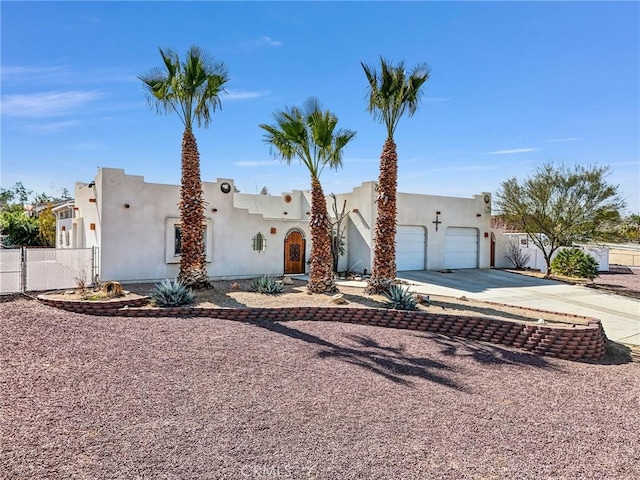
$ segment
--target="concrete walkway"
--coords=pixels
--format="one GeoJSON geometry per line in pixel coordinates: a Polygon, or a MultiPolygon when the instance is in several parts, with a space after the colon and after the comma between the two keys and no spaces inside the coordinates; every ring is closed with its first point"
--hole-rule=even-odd
{"type": "Polygon", "coordinates": [[[544,279],[497,270],[456,270],[451,273],[442,273],[434,271],[421,271],[399,272],[398,277],[411,283],[411,290],[421,293],[427,294],[459,297],[463,295],[469,298],[525,307],[568,313],[597,318],[601,320],[608,338],[614,341],[640,346],[640,300],[630,298],[586,287],[567,284],[552,280],[544,279]]]}

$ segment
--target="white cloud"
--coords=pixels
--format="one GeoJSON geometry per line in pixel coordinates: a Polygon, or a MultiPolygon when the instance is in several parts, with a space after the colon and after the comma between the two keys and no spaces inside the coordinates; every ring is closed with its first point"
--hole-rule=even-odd
{"type": "Polygon", "coordinates": [[[228,90],[225,99],[232,100],[242,100],[263,97],[268,95],[272,92],[268,91],[250,91],[232,90],[228,90]]]}
{"type": "Polygon", "coordinates": [[[65,121],[44,123],[30,123],[24,126],[24,130],[34,133],[43,134],[57,133],[63,130],[66,130],[77,125],[81,123],[80,121],[76,120],[65,121]]]}
{"type": "Polygon", "coordinates": [[[521,149],[516,149],[500,150],[486,153],[489,155],[499,155],[510,154],[525,153],[530,152],[537,151],[540,149],[536,148],[519,148],[521,149]]]}
{"type": "Polygon", "coordinates": [[[283,42],[279,41],[272,40],[271,38],[267,36],[263,36],[262,38],[261,36],[261,41],[266,44],[270,46],[279,46],[283,45],[283,42]]]}
{"type": "Polygon", "coordinates": [[[6,95],[2,97],[2,116],[27,117],[46,117],[61,116],[72,112],[101,96],[100,92],[94,91],[55,91],[32,94],[18,94],[6,95]]]}
{"type": "Polygon", "coordinates": [[[10,83],[22,83],[34,81],[41,83],[47,83],[58,82],[67,80],[71,77],[64,66],[37,67],[38,66],[3,66],[0,70],[3,82],[10,83]]]}

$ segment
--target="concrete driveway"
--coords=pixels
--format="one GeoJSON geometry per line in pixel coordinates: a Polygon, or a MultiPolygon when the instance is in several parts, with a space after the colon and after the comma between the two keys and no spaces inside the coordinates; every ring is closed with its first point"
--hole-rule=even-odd
{"type": "Polygon", "coordinates": [[[476,270],[455,270],[451,273],[442,273],[435,271],[412,271],[398,272],[398,277],[414,284],[410,290],[427,294],[459,297],[463,295],[470,298],[518,306],[534,308],[599,318],[609,339],[628,344],[640,345],[640,300],[625,297],[589,288],[497,270],[476,270]]]}

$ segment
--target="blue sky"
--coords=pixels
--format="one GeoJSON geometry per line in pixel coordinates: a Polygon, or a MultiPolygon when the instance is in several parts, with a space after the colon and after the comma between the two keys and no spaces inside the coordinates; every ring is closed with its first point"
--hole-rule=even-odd
{"type": "Polygon", "coordinates": [[[399,191],[465,197],[485,191],[495,192],[501,182],[512,176],[525,177],[543,162],[612,166],[610,182],[618,184],[631,212],[640,211],[640,3],[634,2],[23,2],[1,1],[2,187],[8,187],[19,181],[32,190],[54,193],[63,186],[72,191],[75,181],[91,181],[99,166],[121,168],[154,183],[179,183],[182,126],[177,116],[158,115],[148,107],[138,76],[161,64],[158,47],[170,47],[182,55],[194,43],[224,62],[229,70],[228,92],[208,129],[196,129],[204,181],[231,177],[242,192],[255,194],[265,185],[272,194],[309,187],[308,171],[297,163],[288,166],[272,159],[258,124],[271,122],[273,112],[315,96],[339,117],[339,126],[358,131],[345,153],[343,170],[322,172],[325,194],[345,192],[365,181],[376,180],[385,131],[366,110],[366,81],[360,62],[376,64],[381,56],[411,66],[426,62],[432,71],[417,115],[402,119],[396,132],[399,160],[399,191]]]}

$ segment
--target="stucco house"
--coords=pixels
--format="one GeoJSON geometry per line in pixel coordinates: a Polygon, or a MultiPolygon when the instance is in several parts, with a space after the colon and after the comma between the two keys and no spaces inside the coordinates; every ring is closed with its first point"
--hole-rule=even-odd
{"type": "MultiPolygon", "coordinates": [[[[179,186],[148,183],[140,176],[127,175],[122,169],[100,168],[94,180],[88,184],[76,183],[74,201],[57,207],[59,248],[79,248],[98,247],[100,278],[104,280],[135,281],[155,281],[178,276],[180,254],[179,186]]],[[[236,193],[232,179],[218,179],[214,182],[202,182],[206,203],[206,245],[208,272],[211,278],[242,278],[263,274],[276,275],[306,273],[311,245],[308,221],[310,209],[310,192],[297,190],[279,195],[257,195],[236,193]]],[[[497,257],[495,237],[491,230],[491,194],[483,192],[470,198],[461,198],[399,193],[398,198],[397,270],[434,270],[468,268],[490,268],[497,257]]],[[[345,254],[340,258],[339,271],[369,272],[372,264],[376,203],[376,182],[366,182],[347,193],[336,194],[338,206],[346,200],[348,216],[345,220],[345,254]]],[[[330,213],[332,200],[327,198],[330,213]]]]}

